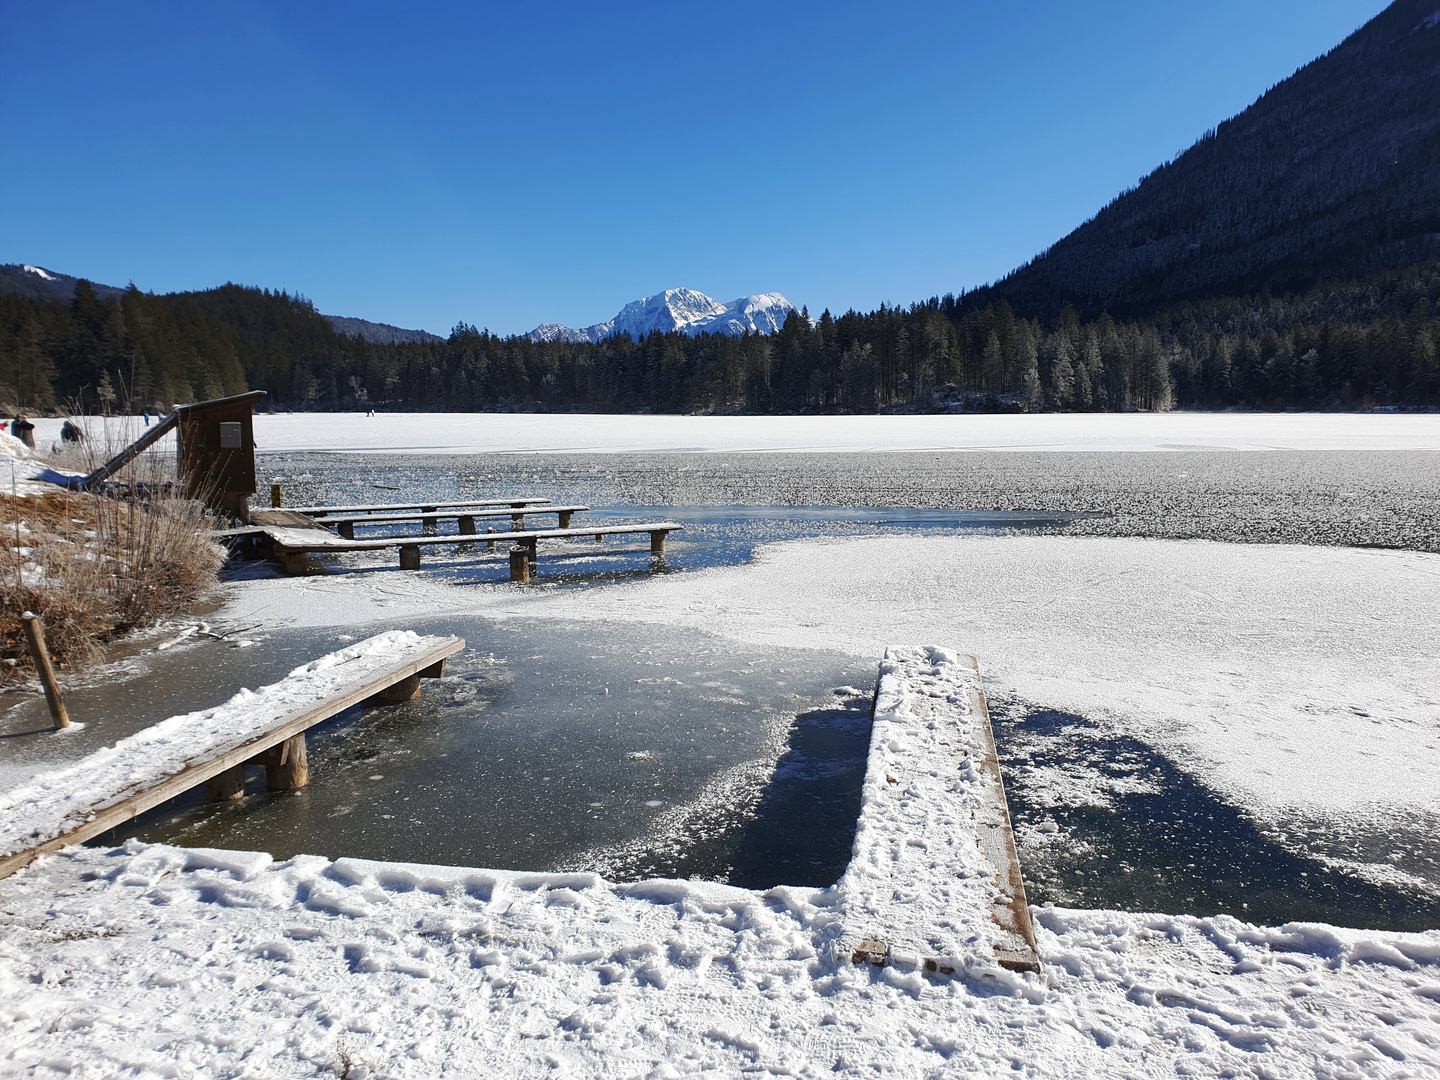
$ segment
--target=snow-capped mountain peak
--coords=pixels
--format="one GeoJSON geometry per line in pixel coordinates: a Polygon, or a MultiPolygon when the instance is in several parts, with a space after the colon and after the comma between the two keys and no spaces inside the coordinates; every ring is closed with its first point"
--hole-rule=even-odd
{"type": "Polygon", "coordinates": [[[678,331],[692,337],[705,333],[720,333],[735,336],[751,333],[769,334],[779,329],[794,306],[780,293],[770,293],[742,297],[730,303],[722,303],[696,290],[680,288],[669,290],[628,303],[613,319],[577,330],[557,323],[542,324],[529,333],[529,338],[539,341],[597,342],[616,334],[627,333],[637,340],[655,331],[666,332],[678,331]]]}

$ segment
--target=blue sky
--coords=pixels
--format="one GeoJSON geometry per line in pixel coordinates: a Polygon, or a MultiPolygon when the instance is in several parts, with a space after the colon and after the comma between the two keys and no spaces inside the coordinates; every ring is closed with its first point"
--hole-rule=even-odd
{"type": "Polygon", "coordinates": [[[510,334],[549,320],[581,326],[610,317],[624,302],[673,286],[693,287],[721,299],[776,290],[816,312],[906,302],[991,281],[1070,231],[1116,194],[1380,11],[1377,0],[1211,0],[1205,3],[932,3],[857,5],[150,3],[0,3],[0,258],[160,292],[238,282],[304,292],[321,310],[446,333],[459,319],[510,334]]]}

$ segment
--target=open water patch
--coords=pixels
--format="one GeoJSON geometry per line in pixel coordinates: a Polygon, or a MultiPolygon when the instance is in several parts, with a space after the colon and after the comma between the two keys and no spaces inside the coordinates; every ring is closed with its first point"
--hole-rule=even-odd
{"type": "Polygon", "coordinates": [[[445,616],[411,626],[419,632],[464,635],[469,647],[450,661],[444,679],[425,682],[421,700],[341,713],[308,733],[311,785],[296,792],[264,793],[262,769],[252,766],[248,796],[236,803],[206,804],[198,788],[93,841],[110,844],[130,836],[188,846],[267,851],[280,858],[303,853],[539,871],[595,869],[618,881],[677,875],[773,884],[831,884],[843,869],[853,837],[869,726],[868,695],[860,706],[848,687],[874,677],[871,663],[817,650],[753,650],[699,633],[664,627],[445,616]],[[774,807],[784,791],[795,805],[817,802],[827,811],[777,823],[774,807]],[[832,776],[846,774],[851,793],[833,791],[832,776]]]}
{"type": "Polygon", "coordinates": [[[1198,780],[1138,739],[1116,734],[1083,717],[1019,703],[991,700],[989,705],[1028,896],[1032,904],[1212,915],[1226,913],[1249,922],[1272,925],[1304,920],[1379,930],[1422,931],[1440,926],[1440,897],[1436,891],[1368,880],[1328,860],[1310,856],[1280,842],[1198,780]]]}

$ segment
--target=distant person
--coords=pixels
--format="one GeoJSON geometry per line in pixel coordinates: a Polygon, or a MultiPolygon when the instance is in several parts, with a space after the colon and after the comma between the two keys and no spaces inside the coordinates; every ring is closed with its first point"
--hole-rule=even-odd
{"type": "Polygon", "coordinates": [[[63,443],[70,444],[78,444],[82,442],[84,438],[83,432],[79,426],[67,419],[62,426],[61,433],[61,439],[63,443]]]}
{"type": "Polygon", "coordinates": [[[150,426],[150,413],[147,409],[144,413],[144,423],[147,428],[150,426]]]}
{"type": "Polygon", "coordinates": [[[15,417],[11,424],[11,431],[14,436],[19,439],[29,448],[35,448],[34,425],[22,414],[15,417]]]}

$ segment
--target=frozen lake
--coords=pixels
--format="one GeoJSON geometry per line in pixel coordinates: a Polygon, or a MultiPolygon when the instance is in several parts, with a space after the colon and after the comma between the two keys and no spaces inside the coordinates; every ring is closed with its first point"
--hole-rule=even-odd
{"type": "MultiPolygon", "coordinates": [[[[262,483],[281,482],[289,503],[437,498],[538,493],[592,504],[602,520],[672,517],[684,522],[658,575],[643,557],[576,547],[570,559],[542,560],[538,587],[510,588],[500,552],[428,556],[421,575],[398,572],[387,556],[326,559],[327,575],[283,580],[262,564],[239,567],[216,625],[248,628],[260,646],[239,651],[202,641],[132,662],[129,679],[95,689],[95,701],[124,704],[126,717],[162,716],[212,703],[335,647],[338,626],[357,636],[391,626],[465,635],[471,648],[422,702],[336,719],[313,737],[314,785],[300,796],[254,796],[238,809],[182,801],[150,814],[134,832],[186,844],[534,869],[595,868],[614,878],[691,874],[749,885],[831,883],[849,856],[876,661],[887,642],[931,641],[977,653],[986,672],[1033,901],[1410,929],[1440,923],[1436,798],[1424,783],[1440,711],[1426,690],[1434,655],[1409,628],[1433,624],[1434,556],[1265,546],[1161,547],[1081,536],[1180,537],[1435,548],[1435,453],[1414,445],[1363,450],[981,453],[484,455],[278,453],[261,457],[262,483]],[[1345,769],[1324,771],[1349,745],[1345,769]]],[[[13,728],[44,706],[34,701],[0,720],[13,728]]]]}

